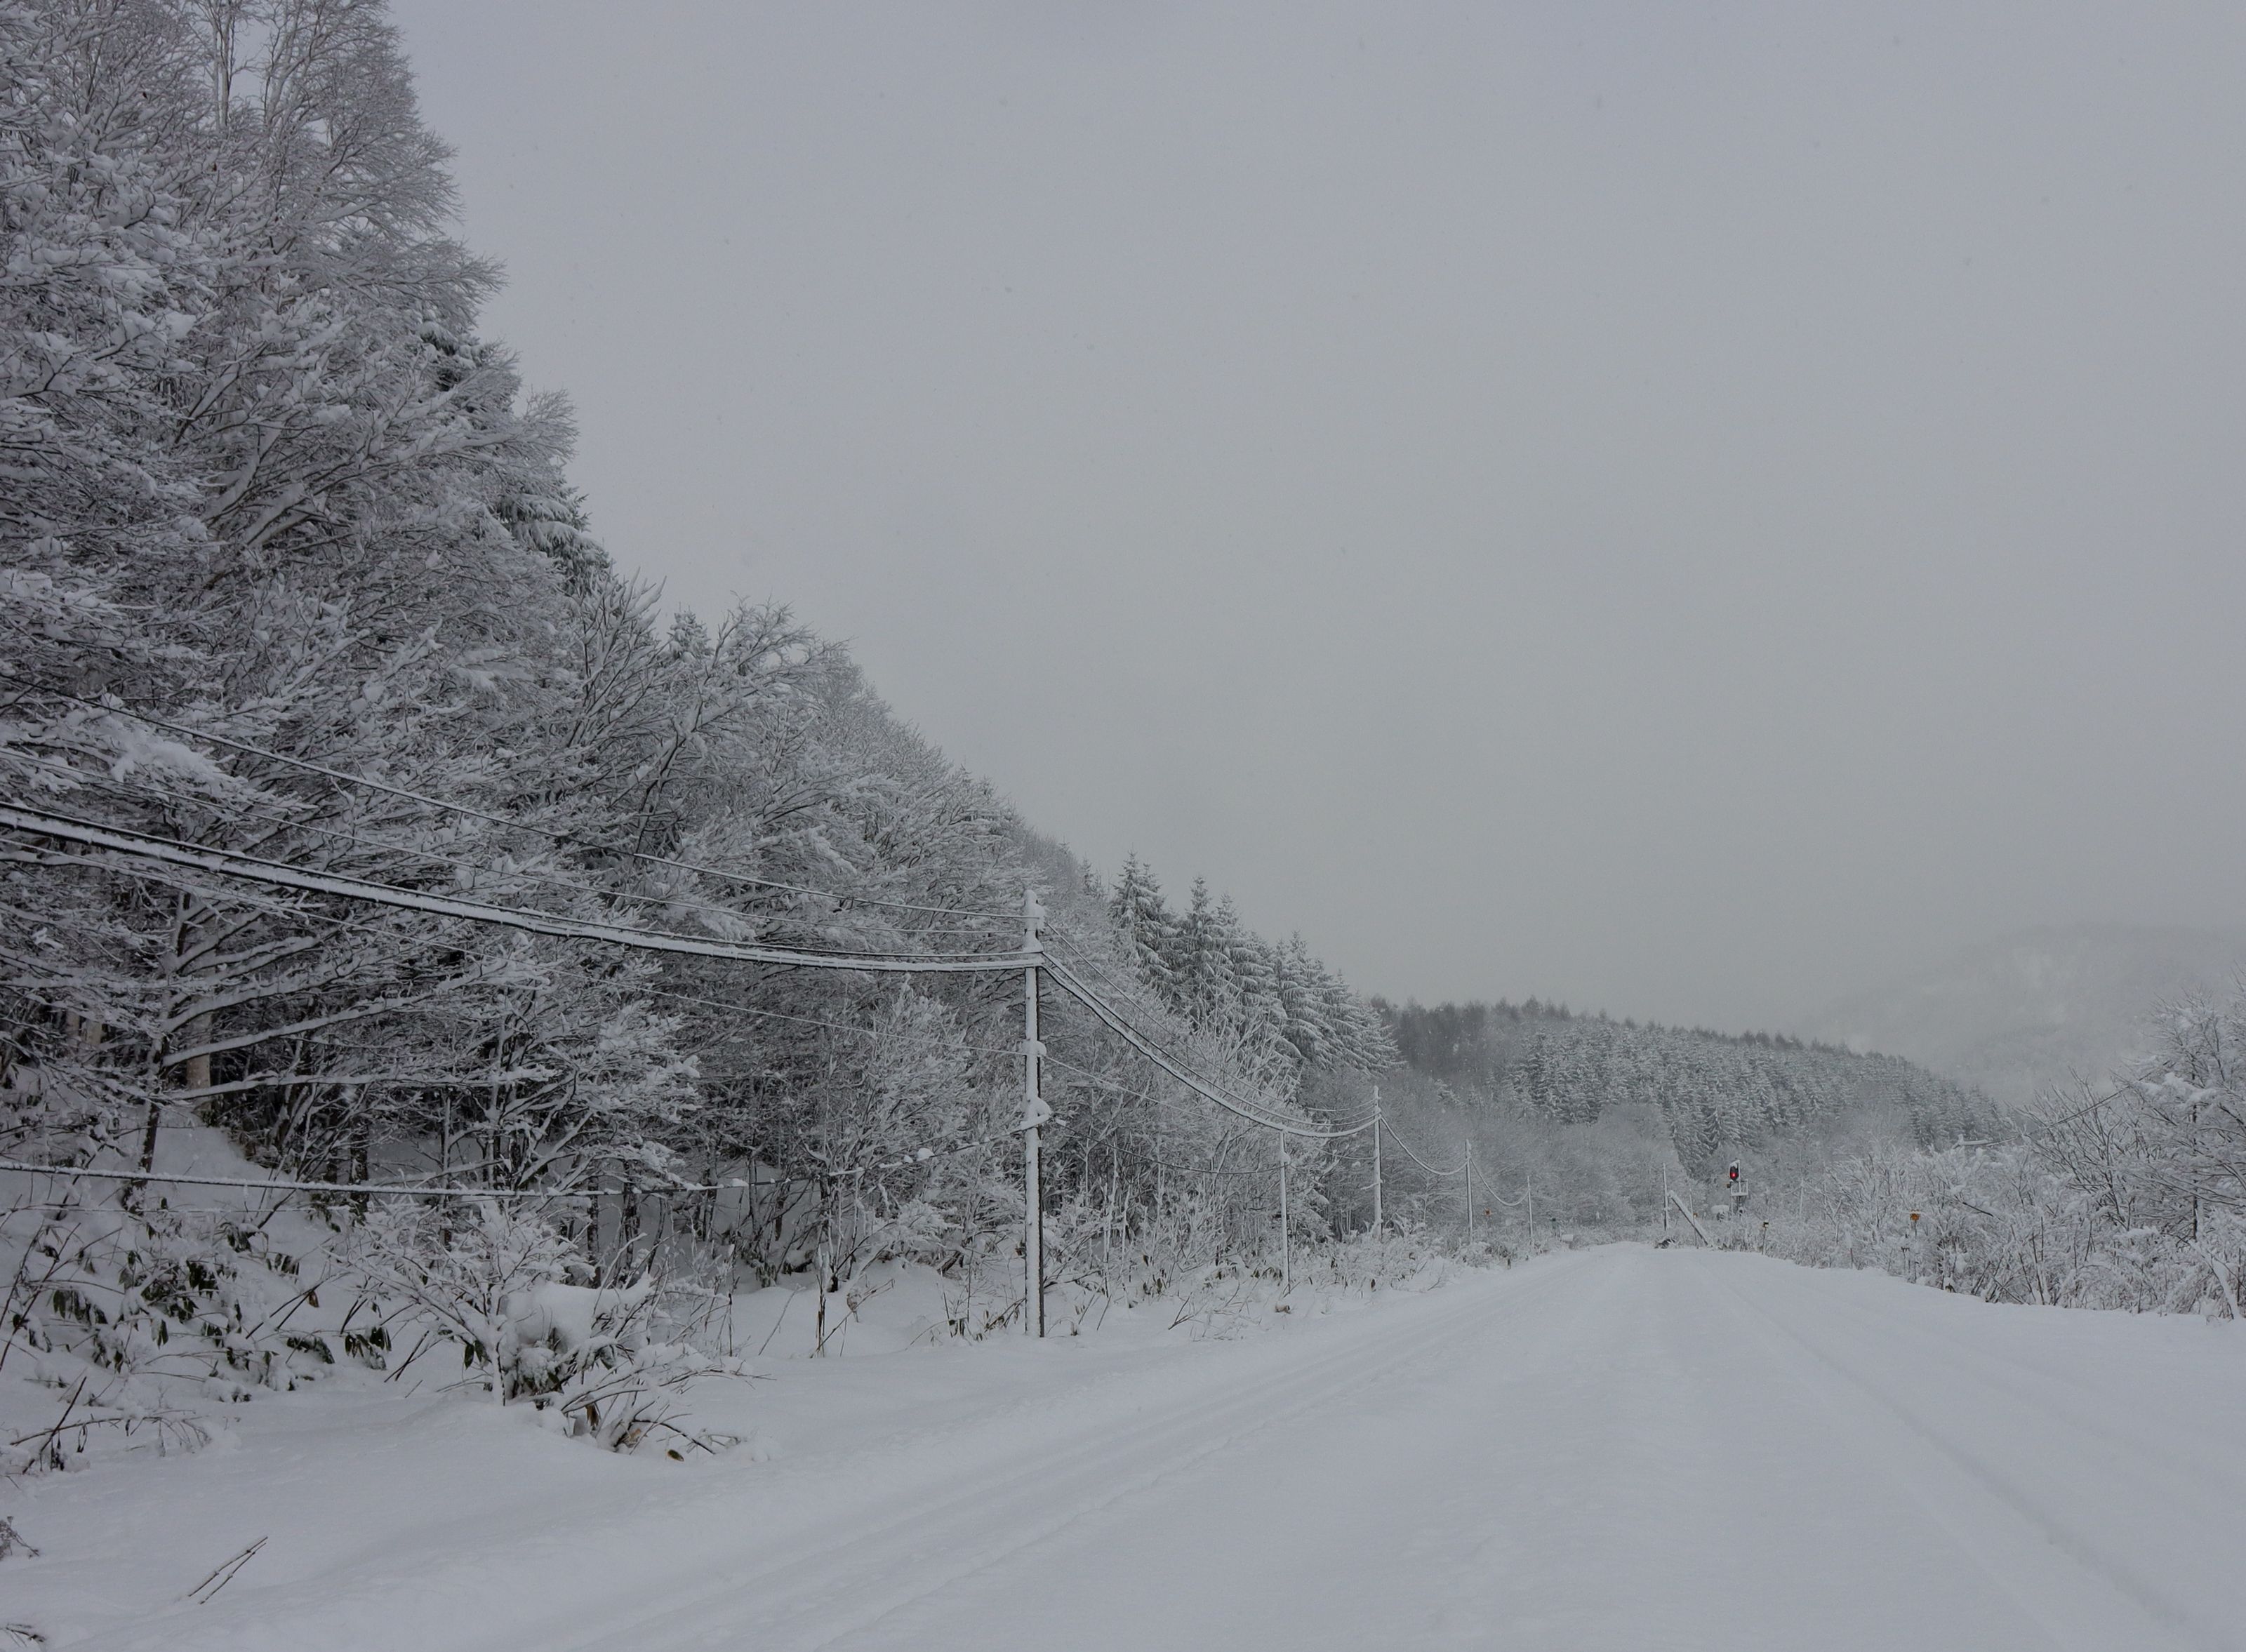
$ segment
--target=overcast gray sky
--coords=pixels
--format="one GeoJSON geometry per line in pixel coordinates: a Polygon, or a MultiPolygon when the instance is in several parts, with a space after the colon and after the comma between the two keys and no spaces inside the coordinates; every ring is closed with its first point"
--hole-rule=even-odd
{"type": "Polygon", "coordinates": [[[1365,989],[1426,998],[1539,995],[1641,1016],[1766,1025],[1964,943],[2025,924],[2090,917],[2209,924],[2246,919],[2243,495],[2246,484],[2246,6],[2079,5],[865,5],[398,0],[430,120],[458,146],[467,237],[511,272],[489,326],[581,410],[580,483],[612,554],[696,608],[776,597],[853,648],[898,710],[1105,870],[1135,847],[1178,889],[1203,872],[1267,932],[1297,928],[1365,989]]]}

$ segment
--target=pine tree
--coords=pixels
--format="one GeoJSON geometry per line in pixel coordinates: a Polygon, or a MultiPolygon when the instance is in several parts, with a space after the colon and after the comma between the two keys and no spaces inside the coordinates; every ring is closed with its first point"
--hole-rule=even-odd
{"type": "Polygon", "coordinates": [[[1244,1036],[1253,1043],[1284,1042],[1286,1035],[1287,1014],[1280,989],[1278,958],[1268,943],[1239,922],[1228,897],[1220,903],[1219,919],[1227,938],[1226,947],[1238,1020],[1244,1036]]]}
{"type": "Polygon", "coordinates": [[[1326,1066],[1337,1054],[1336,1037],[1327,1020],[1323,990],[1324,973],[1297,931],[1277,957],[1277,988],[1285,1020],[1285,1036],[1305,1066],[1326,1066]]]}
{"type": "Polygon", "coordinates": [[[1171,961],[1178,949],[1178,922],[1167,906],[1158,879],[1151,867],[1133,854],[1127,857],[1111,897],[1110,913],[1137,974],[1165,1003],[1176,1003],[1179,988],[1171,961]]]}
{"type": "Polygon", "coordinates": [[[1233,1020],[1239,987],[1234,976],[1229,914],[1213,899],[1205,879],[1195,878],[1187,909],[1179,921],[1172,966],[1179,1000],[1186,1014],[1198,1025],[1221,1024],[1233,1020]]]}

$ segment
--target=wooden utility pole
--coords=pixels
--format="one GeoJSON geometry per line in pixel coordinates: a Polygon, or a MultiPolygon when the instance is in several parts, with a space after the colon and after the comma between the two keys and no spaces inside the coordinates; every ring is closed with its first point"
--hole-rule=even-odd
{"type": "MultiPolygon", "coordinates": [[[[1041,1097],[1041,1059],[1045,1052],[1038,1037],[1039,969],[1034,963],[1024,969],[1025,1005],[1024,1053],[1025,1075],[1024,1132],[1025,1208],[1025,1335],[1042,1338],[1045,1334],[1041,1188],[1040,1128],[1053,1115],[1041,1097]]],[[[1046,914],[1033,890],[1025,892],[1024,904],[1024,932],[1023,952],[1035,955],[1042,953],[1041,926],[1046,914]]]]}
{"type": "Polygon", "coordinates": [[[1373,1211],[1372,1233],[1378,1238],[1383,1225],[1382,1161],[1382,1118],[1379,1092],[1376,1085],[1372,1093],[1374,1117],[1372,1130],[1373,1189],[1373,1211]]]}
{"type": "Polygon", "coordinates": [[[1283,1133],[1279,1139],[1279,1174],[1280,1218],[1283,1237],[1283,1295],[1291,1293],[1291,1231],[1290,1217],[1288,1140],[1283,1133]]]}
{"type": "Polygon", "coordinates": [[[1465,1182],[1469,1247],[1474,1242],[1475,1220],[1473,1179],[1474,1152],[1474,1140],[1469,1135],[1466,1144],[1465,1182]]]}

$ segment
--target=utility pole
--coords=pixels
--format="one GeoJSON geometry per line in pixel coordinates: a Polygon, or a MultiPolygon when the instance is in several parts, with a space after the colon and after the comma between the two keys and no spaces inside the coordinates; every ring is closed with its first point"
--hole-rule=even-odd
{"type": "Polygon", "coordinates": [[[1283,1236],[1283,1295],[1291,1292],[1291,1231],[1290,1217],[1288,1171],[1289,1164],[1288,1140],[1283,1132],[1278,1141],[1279,1160],[1280,1219],[1283,1236]]]}
{"type": "Polygon", "coordinates": [[[1465,1143],[1465,1188],[1467,1208],[1468,1244],[1470,1247],[1474,1241],[1475,1226],[1475,1214],[1474,1195],[1474,1140],[1470,1135],[1465,1143]]]}
{"type": "MultiPolygon", "coordinates": [[[[2199,1248],[2199,1089],[2192,1089],[2192,1248],[2199,1248]]],[[[1962,1132],[1958,1135],[1958,1148],[1966,1143],[1962,1132]]],[[[155,1118],[155,1113],[148,1113],[148,1118],[155,1118]]]]}
{"type": "Polygon", "coordinates": [[[1373,1211],[1372,1233],[1377,1239],[1383,1225],[1382,1191],[1382,1116],[1378,1087],[1375,1086],[1372,1092],[1374,1116],[1372,1130],[1373,1189],[1373,1211]]]}
{"type": "MultiPolygon", "coordinates": [[[[1033,962],[1024,969],[1025,999],[1024,1039],[1022,1047],[1025,1065],[1024,1113],[1020,1125],[1024,1133],[1025,1206],[1025,1335],[1041,1338],[1045,1335],[1044,1288],[1040,1146],[1040,1128],[1053,1114],[1041,1096],[1041,1058],[1045,1052],[1038,1037],[1039,968],[1033,962]]],[[[1042,954],[1041,925],[1046,914],[1032,889],[1024,898],[1024,953],[1033,956],[1042,954]]]]}

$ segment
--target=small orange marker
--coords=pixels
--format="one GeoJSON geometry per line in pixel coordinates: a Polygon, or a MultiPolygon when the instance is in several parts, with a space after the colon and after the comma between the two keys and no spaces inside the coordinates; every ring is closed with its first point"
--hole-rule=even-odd
{"type": "Polygon", "coordinates": [[[1909,1213],[1909,1220],[1916,1225],[1921,1219],[1921,1213],[1915,1210],[1909,1213]]]}

